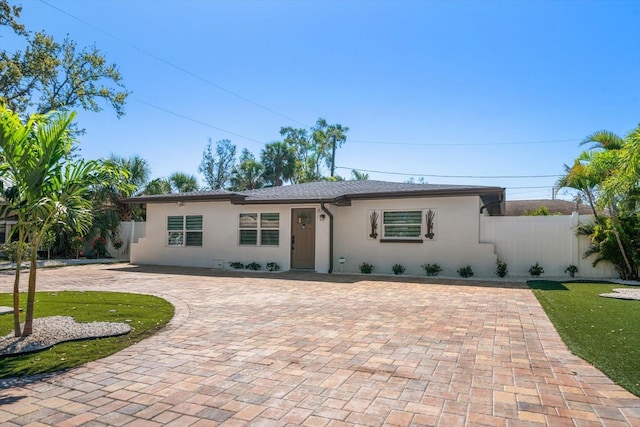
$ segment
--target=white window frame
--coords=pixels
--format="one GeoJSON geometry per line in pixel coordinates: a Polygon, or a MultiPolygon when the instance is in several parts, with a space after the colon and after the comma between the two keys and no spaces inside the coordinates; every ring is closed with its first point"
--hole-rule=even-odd
{"type": "Polygon", "coordinates": [[[280,212],[243,212],[238,215],[238,245],[243,246],[256,247],[260,246],[269,247],[280,247],[280,212]],[[277,230],[277,244],[263,243],[268,239],[264,239],[264,232],[273,231],[277,230]],[[242,243],[242,231],[250,231],[255,232],[255,243],[242,243]],[[264,222],[270,220],[262,216],[275,215],[277,216],[277,224],[274,226],[264,222]],[[255,220],[253,224],[249,225],[245,224],[243,227],[242,220],[242,216],[247,217],[255,216],[255,220]]]}
{"type": "Polygon", "coordinates": [[[171,247],[203,247],[204,234],[203,236],[204,220],[203,215],[168,215],[166,223],[166,246],[171,247]],[[182,218],[182,224],[180,229],[170,229],[170,218],[182,218]],[[188,244],[188,235],[198,233],[200,234],[200,244],[198,245],[188,244]],[[190,228],[187,224],[187,218],[200,218],[200,228],[190,228]]]}

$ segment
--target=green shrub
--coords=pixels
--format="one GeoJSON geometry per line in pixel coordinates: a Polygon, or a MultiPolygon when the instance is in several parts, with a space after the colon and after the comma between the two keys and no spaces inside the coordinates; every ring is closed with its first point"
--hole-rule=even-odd
{"type": "Polygon", "coordinates": [[[541,267],[537,261],[534,265],[530,266],[529,273],[532,277],[537,277],[544,273],[544,270],[542,266],[541,267]]]}
{"type": "Polygon", "coordinates": [[[231,268],[236,269],[242,269],[244,268],[244,264],[241,262],[230,262],[229,265],[231,268]]]}
{"type": "Polygon", "coordinates": [[[94,252],[95,259],[110,257],[110,256],[107,250],[107,240],[105,237],[95,236],[90,245],[94,252]]]}
{"type": "Polygon", "coordinates": [[[261,269],[261,265],[259,263],[255,262],[252,262],[248,264],[244,267],[247,269],[256,271],[261,269]]]}
{"type": "MultiPolygon", "coordinates": [[[[15,241],[10,243],[6,243],[2,245],[2,249],[6,252],[8,260],[14,263],[16,262],[16,253],[18,249],[19,242],[15,241]]],[[[28,243],[24,242],[22,244],[22,260],[25,261],[29,260],[31,255],[31,247],[28,243]]]]}
{"type": "Polygon", "coordinates": [[[575,277],[575,275],[578,271],[578,267],[574,265],[570,265],[565,269],[565,273],[569,273],[570,277],[575,277]]]}
{"type": "Polygon", "coordinates": [[[461,277],[466,278],[470,277],[474,275],[474,273],[470,265],[465,265],[467,266],[462,267],[457,270],[458,273],[461,277]]]}
{"type": "Polygon", "coordinates": [[[364,262],[359,266],[361,273],[365,274],[369,274],[373,272],[374,266],[368,263],[364,262]]]}
{"type": "Polygon", "coordinates": [[[443,269],[436,263],[432,264],[424,264],[421,266],[425,271],[427,276],[437,276],[443,269]]]}
{"type": "Polygon", "coordinates": [[[502,278],[506,276],[508,273],[507,264],[499,259],[497,259],[496,264],[496,272],[495,270],[496,275],[502,278]]]}
{"type": "Polygon", "coordinates": [[[395,275],[400,275],[404,273],[405,272],[405,268],[403,265],[399,264],[394,264],[392,268],[393,271],[395,275]]]}
{"type": "Polygon", "coordinates": [[[280,270],[280,266],[277,263],[273,262],[268,262],[266,265],[266,269],[269,271],[278,271],[280,270]]]}

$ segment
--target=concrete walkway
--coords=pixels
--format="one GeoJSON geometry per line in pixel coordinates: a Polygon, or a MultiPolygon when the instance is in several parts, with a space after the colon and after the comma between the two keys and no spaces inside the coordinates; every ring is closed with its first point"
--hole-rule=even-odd
{"type": "MultiPolygon", "coordinates": [[[[165,297],[176,306],[176,315],[168,327],[159,334],[114,355],[69,371],[41,378],[0,380],[0,425],[117,426],[306,425],[310,426],[385,425],[468,426],[640,426],[640,400],[611,382],[602,373],[568,352],[532,293],[521,284],[479,282],[386,278],[368,281],[366,277],[293,273],[244,275],[202,269],[140,268],[118,264],[45,269],[39,272],[39,290],[114,290],[154,294],[165,297]]],[[[11,272],[1,272],[0,289],[11,289],[11,272]]]]}

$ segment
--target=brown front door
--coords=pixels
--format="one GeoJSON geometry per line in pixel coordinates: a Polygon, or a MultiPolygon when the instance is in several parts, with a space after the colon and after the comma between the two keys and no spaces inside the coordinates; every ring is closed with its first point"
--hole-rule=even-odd
{"type": "Polygon", "coordinates": [[[296,269],[315,269],[315,208],[303,208],[301,209],[292,209],[291,230],[291,268],[296,269]]]}

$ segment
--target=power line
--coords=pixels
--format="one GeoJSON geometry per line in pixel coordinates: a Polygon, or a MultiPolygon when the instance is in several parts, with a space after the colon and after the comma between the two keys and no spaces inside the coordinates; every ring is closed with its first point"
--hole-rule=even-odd
{"type": "Polygon", "coordinates": [[[249,137],[230,131],[224,129],[191,117],[160,107],[139,99],[133,98],[133,100],[137,102],[156,109],[175,116],[191,121],[204,126],[241,138],[250,141],[263,145],[266,143],[257,140],[253,138],[249,137]]]}
{"type": "Polygon", "coordinates": [[[540,144],[575,142],[581,141],[581,139],[564,139],[550,140],[532,141],[510,142],[500,142],[478,143],[422,143],[402,142],[380,141],[372,141],[353,139],[349,139],[350,143],[372,144],[389,145],[398,145],[421,146],[480,146],[503,145],[517,145],[540,144]]]}
{"type": "MultiPolygon", "coordinates": [[[[312,126],[277,111],[230,90],[218,84],[174,63],[148,51],[120,37],[82,19],[44,0],[40,0],[40,2],[57,11],[93,29],[106,35],[155,60],[190,76],[206,84],[266,111],[290,121],[301,125],[307,128],[311,128],[312,126]]],[[[376,141],[353,139],[348,140],[352,143],[386,145],[427,146],[480,146],[503,145],[517,145],[540,144],[575,142],[581,142],[583,139],[566,139],[535,141],[507,142],[473,143],[416,143],[406,142],[376,141]]],[[[234,135],[234,132],[227,131],[205,124],[205,126],[212,127],[234,135]]],[[[182,116],[192,121],[199,122],[184,116],[182,116]]],[[[162,110],[162,108],[153,106],[155,108],[162,110]]],[[[243,138],[251,140],[250,138],[243,138]]]]}
{"type": "Polygon", "coordinates": [[[346,167],[336,167],[336,169],[357,170],[363,172],[376,173],[392,175],[420,177],[451,178],[462,178],[485,179],[491,179],[495,178],[510,179],[533,178],[557,178],[563,175],[533,175],[511,176],[507,175],[497,176],[485,176],[463,175],[446,175],[430,174],[410,173],[394,172],[374,170],[346,167]]]}
{"type": "Polygon", "coordinates": [[[168,66],[173,68],[222,91],[264,110],[293,122],[300,124],[306,127],[311,127],[306,124],[263,105],[232,91],[221,86],[207,79],[171,62],[137,46],[128,41],[123,39],[72,14],[58,7],[51,4],[44,0],[40,0],[40,2],[70,17],[75,20],[116,40],[168,66]]]}

